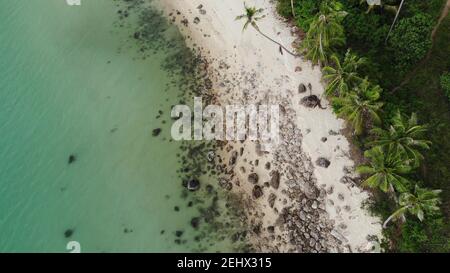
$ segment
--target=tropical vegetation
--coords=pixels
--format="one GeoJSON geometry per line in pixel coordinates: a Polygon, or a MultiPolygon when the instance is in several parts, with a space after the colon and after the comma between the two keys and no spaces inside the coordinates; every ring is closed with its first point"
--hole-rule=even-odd
{"type": "Polygon", "coordinates": [[[364,158],[357,170],[362,176],[362,185],[376,190],[371,205],[372,211],[384,218],[384,233],[387,240],[382,242],[385,251],[416,252],[450,252],[450,213],[448,204],[441,203],[441,199],[450,200],[450,113],[449,109],[450,87],[450,48],[448,44],[450,40],[450,19],[448,15],[438,26],[438,19],[446,0],[417,1],[413,0],[278,0],[277,10],[283,16],[291,19],[306,35],[300,49],[313,63],[321,66],[327,94],[338,116],[345,118],[352,129],[354,144],[364,152],[364,158]],[[444,191],[432,189],[438,187],[444,191]]]}

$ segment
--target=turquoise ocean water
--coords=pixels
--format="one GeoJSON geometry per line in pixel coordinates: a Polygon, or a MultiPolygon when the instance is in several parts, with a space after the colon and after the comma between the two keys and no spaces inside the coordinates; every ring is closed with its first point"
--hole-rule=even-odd
{"type": "Polygon", "coordinates": [[[0,248],[0,252],[66,252],[67,241],[79,241],[82,252],[147,251],[226,251],[231,248],[226,242],[202,241],[189,223],[198,213],[198,207],[187,207],[191,199],[181,194],[181,181],[177,176],[179,143],[170,142],[170,106],[178,102],[178,90],[166,87],[179,77],[161,68],[167,53],[155,50],[149,58],[140,58],[139,48],[133,40],[132,27],[120,26],[132,24],[132,20],[122,24],[119,19],[120,1],[100,0],[84,0],[80,7],[70,7],[62,0],[0,0],[0,248]],[[162,134],[154,138],[151,132],[156,128],[162,128],[162,134]],[[76,160],[71,164],[67,163],[70,155],[74,155],[76,160]]]}

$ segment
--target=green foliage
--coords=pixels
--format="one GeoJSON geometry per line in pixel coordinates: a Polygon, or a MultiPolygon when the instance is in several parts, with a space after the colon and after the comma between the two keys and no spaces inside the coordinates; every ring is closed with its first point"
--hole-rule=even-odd
{"type": "Polygon", "coordinates": [[[335,106],[339,105],[336,109],[337,116],[346,118],[351,124],[356,135],[360,135],[367,130],[374,124],[380,124],[381,122],[379,115],[383,103],[379,101],[381,89],[378,85],[373,85],[365,78],[355,90],[346,96],[333,99],[335,106]]]}
{"type": "Polygon", "coordinates": [[[441,86],[449,100],[450,100],[450,72],[446,72],[441,76],[440,81],[441,86]]]}
{"type": "Polygon", "coordinates": [[[321,1],[313,0],[296,0],[295,3],[295,15],[296,15],[295,19],[298,26],[306,32],[309,28],[311,23],[314,17],[319,11],[319,2],[321,1]]]}
{"type": "Polygon", "coordinates": [[[305,39],[302,44],[302,48],[306,53],[306,57],[311,60],[315,64],[320,64],[327,63],[329,57],[338,46],[345,44],[345,40],[344,29],[341,24],[342,20],[346,15],[346,13],[340,10],[341,6],[336,4],[334,1],[324,1],[321,5],[319,13],[314,18],[311,23],[305,39]]]}
{"type": "Polygon", "coordinates": [[[392,52],[396,68],[400,73],[400,76],[404,74],[415,64],[424,57],[431,47],[432,43],[430,34],[433,22],[432,18],[428,15],[420,13],[412,17],[401,19],[395,28],[389,40],[389,46],[392,52]]]}
{"type": "Polygon", "coordinates": [[[402,154],[407,158],[412,161],[415,167],[418,167],[420,163],[424,158],[419,149],[430,149],[430,141],[423,139],[423,137],[427,130],[426,126],[418,125],[417,116],[414,112],[408,119],[404,118],[398,109],[391,121],[392,123],[386,131],[380,128],[376,128],[372,130],[372,133],[376,135],[376,140],[371,142],[371,146],[380,146],[385,147],[398,153],[402,154]]]}
{"type": "Polygon", "coordinates": [[[345,27],[347,39],[354,45],[360,47],[365,47],[365,49],[373,50],[378,48],[383,45],[384,41],[389,29],[389,25],[386,23],[386,19],[380,15],[376,13],[372,12],[367,14],[362,12],[358,9],[351,9],[349,16],[346,17],[343,23],[345,27]]]}
{"type": "MultiPolygon", "coordinates": [[[[371,123],[370,112],[358,110],[362,101],[381,103],[384,99],[383,112],[375,111],[378,121],[383,120],[386,125],[383,133],[372,131],[379,141],[390,141],[394,140],[414,149],[409,158],[417,160],[422,152],[425,159],[420,169],[414,164],[409,166],[410,170],[404,174],[400,173],[409,168],[400,165],[409,165],[405,153],[393,152],[391,156],[387,150],[396,150],[389,147],[398,145],[381,144],[383,153],[366,154],[370,163],[357,169],[373,177],[380,166],[391,166],[390,171],[396,169],[394,162],[398,162],[400,176],[408,180],[402,199],[403,205],[415,195],[409,192],[414,186],[410,179],[423,180],[426,187],[443,189],[442,198],[447,201],[450,197],[450,190],[448,186],[450,179],[450,117],[448,113],[448,92],[445,96],[443,90],[447,90],[450,80],[448,75],[441,77],[442,71],[447,71],[450,66],[450,48],[448,44],[450,37],[450,15],[446,18],[437,33],[434,46],[429,57],[422,66],[416,67],[431,48],[431,31],[440,13],[445,0],[406,0],[394,30],[391,34],[388,45],[383,42],[393,21],[395,8],[400,4],[401,0],[383,0],[384,7],[368,10],[367,4],[360,0],[326,1],[343,3],[348,14],[340,24],[343,28],[347,47],[366,59],[365,65],[358,70],[358,74],[368,78],[373,83],[381,85],[385,90],[391,90],[404,80],[404,75],[414,68],[418,68],[411,81],[396,92],[384,92],[373,101],[360,88],[353,90],[351,81],[338,80],[336,85],[339,89],[351,91],[340,98],[332,98],[333,109],[342,117],[346,118],[353,126],[360,127],[362,132],[367,130],[371,123]],[[420,128],[415,117],[398,118],[398,109],[407,113],[417,112],[423,122],[430,124],[428,135],[423,137],[421,128],[419,136],[405,136],[405,132],[412,128],[420,128]],[[427,149],[427,138],[436,144],[427,149]],[[416,139],[423,143],[416,146],[416,139]],[[417,154],[419,147],[425,148],[417,154]],[[415,125],[409,126],[412,120],[415,125]],[[397,157],[404,160],[393,160],[397,157]]],[[[390,241],[383,244],[387,251],[414,252],[450,252],[450,224],[448,220],[450,213],[448,206],[443,206],[444,215],[437,211],[428,211],[424,222],[409,216],[407,222],[388,226],[383,232],[390,241]],[[401,233],[399,237],[399,226],[401,233]]],[[[324,70],[325,80],[332,85],[341,74],[345,50],[338,44],[316,55],[326,61],[331,57],[332,62],[328,64],[330,68],[324,70]]],[[[376,200],[370,208],[385,219],[395,210],[396,205],[390,195],[376,193],[376,200]]],[[[304,11],[300,12],[298,4],[312,1],[302,0],[295,0],[296,17],[305,19],[295,21],[300,28],[310,23],[312,5],[304,4],[304,11]]],[[[286,3],[287,17],[292,17],[290,0],[277,0],[286,3]]],[[[366,144],[367,135],[355,136],[354,141],[366,144]]],[[[376,180],[379,188],[386,189],[383,180],[376,180]]],[[[328,91],[332,95],[339,95],[331,85],[328,91]]],[[[366,80],[366,87],[376,86],[366,80]]],[[[422,217],[418,209],[413,214],[422,217]]]]}
{"type": "Polygon", "coordinates": [[[377,188],[385,192],[396,190],[398,192],[406,192],[411,183],[405,176],[410,173],[412,169],[407,160],[404,160],[401,154],[394,151],[377,146],[365,152],[364,156],[370,160],[369,165],[362,165],[357,168],[358,173],[366,175],[370,175],[364,181],[362,185],[373,188],[377,188]]]}
{"type": "Polygon", "coordinates": [[[397,243],[396,249],[400,252],[450,252],[450,241],[446,229],[445,219],[438,213],[432,217],[427,218],[427,222],[420,222],[420,221],[411,219],[402,225],[402,236],[397,243]]]}
{"type": "Polygon", "coordinates": [[[429,217],[439,211],[439,205],[441,202],[439,198],[439,194],[441,193],[441,190],[432,190],[421,188],[417,185],[415,185],[414,193],[407,192],[403,192],[400,196],[399,201],[399,207],[392,215],[388,217],[383,226],[385,228],[388,222],[392,220],[392,219],[404,217],[406,213],[408,213],[416,217],[422,222],[425,218],[425,213],[429,217]]]}
{"type": "Polygon", "coordinates": [[[358,74],[358,70],[360,66],[364,64],[365,60],[364,58],[360,58],[349,50],[348,50],[344,57],[344,60],[342,64],[338,56],[334,54],[331,58],[331,62],[333,63],[333,66],[328,66],[324,67],[322,71],[324,75],[323,78],[327,83],[327,87],[325,91],[327,95],[331,95],[344,96],[358,84],[362,81],[358,74]]]}

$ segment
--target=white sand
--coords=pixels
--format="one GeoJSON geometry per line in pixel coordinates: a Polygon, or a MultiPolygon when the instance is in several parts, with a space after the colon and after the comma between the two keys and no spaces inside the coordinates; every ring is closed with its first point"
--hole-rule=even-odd
{"type": "MultiPolygon", "coordinates": [[[[292,56],[288,54],[280,55],[278,46],[263,37],[250,27],[242,33],[243,21],[234,21],[235,17],[243,13],[243,0],[158,0],[167,14],[172,13],[176,10],[181,12],[176,21],[182,33],[189,37],[188,46],[201,45],[215,66],[219,66],[219,60],[227,63],[231,67],[215,79],[215,85],[221,104],[253,103],[257,102],[272,103],[282,103],[293,116],[297,117],[293,121],[303,136],[300,148],[311,161],[313,166],[313,174],[317,180],[317,187],[333,188],[332,193],[326,196],[324,208],[334,223],[333,235],[340,238],[350,251],[368,251],[372,246],[367,240],[367,235],[376,235],[381,239],[381,228],[380,219],[370,216],[367,211],[361,208],[362,202],[368,198],[368,194],[356,186],[339,182],[344,175],[344,167],[352,167],[354,163],[349,156],[349,141],[339,132],[344,126],[344,121],[336,118],[326,100],[322,97],[322,104],[327,110],[316,108],[312,109],[301,106],[298,101],[309,93],[299,94],[297,90],[300,83],[311,84],[313,93],[320,97],[324,90],[321,80],[321,73],[319,67],[312,67],[310,62],[292,56]],[[314,165],[318,157],[324,157],[332,162],[328,169],[314,165]],[[189,22],[188,28],[179,22],[184,16],[189,22]],[[219,82],[229,79],[234,88],[230,89],[230,84],[224,85],[219,82]],[[202,5],[207,14],[201,14],[198,5],[202,5]],[[201,20],[198,24],[193,23],[195,16],[201,20]],[[338,135],[329,135],[330,130],[337,131],[338,135]],[[328,137],[326,142],[321,141],[321,137],[328,137]],[[252,80],[245,80],[248,76],[252,75],[252,80]],[[296,67],[301,67],[301,71],[296,72],[296,67]]],[[[244,155],[239,158],[233,171],[237,174],[232,180],[241,184],[240,190],[251,204],[251,185],[246,181],[250,171],[258,173],[261,181],[269,181],[268,171],[264,167],[265,162],[272,162],[273,167],[278,164],[273,158],[277,147],[268,147],[269,152],[262,156],[258,156],[252,143],[247,140],[244,144],[230,143],[236,151],[241,146],[245,147],[244,155]],[[259,166],[253,166],[256,159],[260,161],[259,166]],[[241,172],[240,167],[245,167],[245,173],[241,172]]],[[[277,16],[274,9],[275,3],[267,0],[248,0],[247,5],[264,9],[267,16],[257,24],[263,32],[290,48],[295,38],[291,33],[291,28],[277,16]]],[[[264,196],[263,200],[254,201],[255,210],[249,213],[251,221],[260,219],[267,225],[273,224],[277,217],[277,212],[269,207],[264,196]]],[[[255,238],[254,243],[260,244],[260,251],[293,251],[290,247],[279,244],[272,247],[268,236],[265,241],[255,238]]],[[[284,199],[290,199],[279,193],[284,189],[287,178],[282,176],[275,206],[279,210],[285,205],[293,202],[288,200],[283,204],[284,199]]],[[[353,172],[346,176],[356,176],[353,172]]]]}

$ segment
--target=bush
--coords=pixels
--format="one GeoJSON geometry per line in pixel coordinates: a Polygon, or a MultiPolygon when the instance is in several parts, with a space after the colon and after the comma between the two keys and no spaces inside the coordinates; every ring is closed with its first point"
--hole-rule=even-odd
{"type": "Polygon", "coordinates": [[[443,89],[446,95],[449,99],[450,101],[450,72],[447,72],[442,75],[440,80],[442,89],[443,89]]]}
{"type": "Polygon", "coordinates": [[[450,244],[443,219],[440,215],[430,218],[423,222],[416,221],[418,220],[409,219],[402,225],[402,236],[397,247],[399,252],[439,252],[450,252],[450,244]]]}
{"type": "Polygon", "coordinates": [[[346,30],[346,35],[349,41],[350,40],[352,44],[357,45],[366,49],[377,49],[381,45],[383,45],[384,40],[388,32],[389,26],[383,23],[384,18],[380,15],[375,13],[371,13],[367,14],[359,9],[355,9],[344,19],[344,26],[346,30]]]}
{"type": "MultiPolygon", "coordinates": [[[[295,0],[294,5],[295,17],[297,26],[301,28],[305,33],[309,28],[310,23],[319,10],[319,6],[321,1],[313,0],[295,0]]],[[[277,5],[277,9],[278,13],[284,17],[288,18],[292,18],[291,0],[278,0],[277,5]]]]}
{"type": "Polygon", "coordinates": [[[431,47],[432,43],[430,35],[432,27],[433,21],[430,16],[422,13],[421,13],[409,18],[405,18],[400,20],[392,33],[389,41],[389,45],[392,50],[394,60],[396,68],[400,73],[401,75],[405,73],[415,64],[424,57],[431,47]]]}

